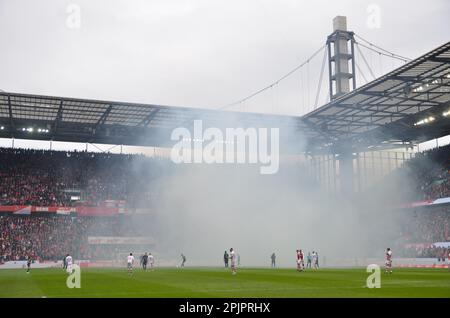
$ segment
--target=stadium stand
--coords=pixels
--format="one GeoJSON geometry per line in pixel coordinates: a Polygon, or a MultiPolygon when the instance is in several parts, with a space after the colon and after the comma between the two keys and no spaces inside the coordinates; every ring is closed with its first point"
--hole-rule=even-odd
{"type": "MultiPolygon", "coordinates": [[[[88,242],[89,237],[123,237],[144,235],[132,221],[132,217],[128,215],[100,216],[79,213],[58,213],[59,209],[78,206],[106,209],[105,204],[108,200],[124,202],[124,209],[137,208],[142,205],[148,205],[153,198],[151,180],[166,175],[173,167],[168,159],[151,158],[140,155],[124,155],[105,153],[73,152],[0,148],[0,248],[0,262],[23,259],[29,255],[38,260],[61,260],[69,250],[76,259],[107,259],[117,252],[117,246],[113,244],[97,244],[88,242]],[[31,213],[19,213],[1,210],[13,205],[38,207],[31,213]],[[79,192],[81,200],[71,200],[72,191],[79,192]],[[46,213],[41,211],[51,212],[50,207],[56,207],[56,213],[46,213]]],[[[434,242],[450,242],[450,204],[444,200],[450,196],[449,178],[450,164],[449,155],[450,145],[418,154],[381,183],[389,182],[389,178],[408,175],[413,184],[405,188],[412,189],[408,196],[408,205],[401,209],[405,216],[395,246],[399,256],[410,257],[435,257],[440,259],[447,249],[434,246],[434,242]],[[418,205],[411,204],[418,201],[423,202],[418,205]],[[436,200],[444,201],[435,204],[436,200]]]]}
{"type": "Polygon", "coordinates": [[[136,155],[123,155],[103,153],[73,152],[0,148],[0,175],[2,179],[0,186],[0,205],[62,206],[71,207],[77,202],[71,199],[70,191],[79,192],[84,205],[93,206],[98,206],[107,200],[121,200],[131,203],[136,203],[135,196],[142,198],[148,196],[145,192],[148,188],[149,181],[161,173],[163,165],[167,165],[169,161],[136,155]]]}
{"type": "Polygon", "coordinates": [[[444,255],[446,250],[443,248],[437,247],[432,243],[439,242],[446,242],[450,241],[450,211],[449,207],[436,207],[434,208],[424,208],[410,211],[410,216],[404,219],[401,230],[400,237],[397,244],[399,246],[400,256],[407,257],[427,257],[440,258],[444,255]]]}
{"type": "Polygon", "coordinates": [[[36,260],[43,261],[53,261],[62,260],[68,251],[77,259],[110,259],[117,249],[116,245],[89,244],[88,238],[94,236],[120,237],[139,236],[146,234],[133,224],[132,217],[83,217],[36,215],[23,216],[9,215],[0,215],[0,262],[24,260],[29,256],[36,260]]]}
{"type": "Polygon", "coordinates": [[[417,154],[416,157],[410,160],[398,171],[394,172],[394,177],[407,176],[411,183],[409,187],[405,185],[404,189],[412,189],[405,197],[410,199],[410,203],[403,208],[403,213],[400,236],[396,243],[397,249],[402,257],[427,257],[435,258],[439,261],[444,261],[444,255],[448,255],[447,249],[443,247],[438,247],[433,243],[442,242],[450,242],[450,155],[450,145],[436,148],[417,154]]]}
{"type": "Polygon", "coordinates": [[[437,148],[417,154],[415,158],[407,162],[405,167],[414,178],[416,181],[416,192],[420,200],[434,200],[436,199],[450,196],[450,145],[448,145],[443,147],[437,148]]]}

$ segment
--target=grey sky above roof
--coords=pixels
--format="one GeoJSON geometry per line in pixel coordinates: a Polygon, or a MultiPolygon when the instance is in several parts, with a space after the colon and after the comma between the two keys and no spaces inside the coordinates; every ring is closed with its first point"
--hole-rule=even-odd
{"type": "MultiPolygon", "coordinates": [[[[307,58],[315,50],[325,43],[326,36],[332,32],[332,18],[337,15],[347,15],[349,29],[369,40],[400,55],[415,58],[450,40],[450,2],[446,0],[418,1],[341,1],[232,0],[172,1],[64,1],[0,0],[0,37],[2,41],[0,56],[0,89],[13,92],[170,105],[216,108],[241,98],[271,82],[307,58]],[[372,3],[379,8],[379,28],[369,24],[372,3]],[[79,8],[79,25],[71,19],[79,8]]],[[[279,100],[293,96],[300,84],[294,81],[284,92],[274,91],[251,110],[263,110],[272,107],[275,99],[279,100]]],[[[295,96],[285,104],[280,113],[297,114],[295,96]]],[[[319,69],[313,67],[308,71],[318,73],[319,69]]]]}

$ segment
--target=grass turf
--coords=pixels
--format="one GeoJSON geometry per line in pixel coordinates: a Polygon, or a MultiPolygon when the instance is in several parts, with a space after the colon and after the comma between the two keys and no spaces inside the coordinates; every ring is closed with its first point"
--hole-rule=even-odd
{"type": "Polygon", "coordinates": [[[381,289],[369,289],[365,286],[368,275],[364,268],[352,269],[325,269],[297,272],[293,269],[275,269],[241,268],[235,277],[229,271],[221,268],[160,268],[145,272],[136,268],[131,276],[123,269],[83,268],[81,274],[81,289],[70,289],[66,287],[67,274],[61,269],[33,269],[29,275],[21,269],[0,270],[0,297],[143,297],[162,297],[166,298],[185,297],[259,297],[403,297],[450,297],[450,271],[446,269],[396,269],[392,275],[381,273],[381,289]]]}

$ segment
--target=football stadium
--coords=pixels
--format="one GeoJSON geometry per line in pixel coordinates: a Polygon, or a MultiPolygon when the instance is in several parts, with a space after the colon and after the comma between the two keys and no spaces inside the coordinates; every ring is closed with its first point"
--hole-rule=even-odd
{"type": "Polygon", "coordinates": [[[236,12],[236,3],[173,2],[155,1],[104,5],[104,1],[81,1],[36,5],[0,0],[0,33],[4,39],[0,58],[0,298],[450,298],[450,41],[447,0],[411,7],[411,16],[397,17],[397,4],[335,1],[326,4],[244,1],[236,12]],[[14,20],[21,15],[26,23],[19,27],[14,20]],[[423,29],[417,21],[434,21],[423,29]]]}

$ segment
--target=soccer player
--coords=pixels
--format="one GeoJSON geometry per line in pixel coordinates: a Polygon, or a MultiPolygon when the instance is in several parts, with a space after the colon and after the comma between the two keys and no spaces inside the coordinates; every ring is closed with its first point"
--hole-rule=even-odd
{"type": "Polygon", "coordinates": [[[67,273],[71,274],[73,269],[73,260],[72,256],[69,255],[71,254],[67,254],[65,259],[66,265],[66,269],[67,273]]]}
{"type": "Polygon", "coordinates": [[[448,251],[448,269],[450,272],[450,248],[448,251]]]}
{"type": "Polygon", "coordinates": [[[228,268],[229,256],[226,250],[224,253],[224,260],[225,268],[228,268]]]}
{"type": "MultiPolygon", "coordinates": [[[[310,268],[311,268],[312,261],[312,257],[310,252],[308,252],[307,259],[307,266],[305,267],[310,268]]],[[[313,254],[314,256],[314,251],[313,254]]]]}
{"type": "Polygon", "coordinates": [[[271,256],[271,267],[274,268],[275,268],[276,264],[276,256],[274,252],[273,253],[271,256]]]}
{"type": "Polygon", "coordinates": [[[130,253],[127,257],[127,265],[128,273],[131,274],[132,274],[133,269],[134,257],[132,253],[130,253]]]}
{"type": "Polygon", "coordinates": [[[301,249],[300,251],[301,262],[302,270],[306,269],[305,268],[304,259],[304,255],[305,256],[303,251],[301,249]]]}
{"type": "Polygon", "coordinates": [[[298,249],[297,252],[297,270],[299,271],[303,271],[304,269],[304,263],[303,258],[304,260],[304,255],[301,249],[298,249]]]}
{"type": "Polygon", "coordinates": [[[386,273],[388,273],[392,274],[392,256],[393,254],[391,249],[387,247],[386,252],[385,270],[386,273]]]}
{"type": "Polygon", "coordinates": [[[142,264],[143,270],[146,270],[147,268],[148,256],[147,252],[143,255],[142,260],[142,264]]]}
{"type": "Polygon", "coordinates": [[[315,263],[314,262],[314,266],[317,270],[319,267],[319,259],[318,252],[315,252],[316,256],[315,263]]]}
{"type": "Polygon", "coordinates": [[[148,261],[150,265],[150,267],[153,271],[154,263],[154,257],[150,252],[148,256],[148,261]]]}
{"type": "Polygon", "coordinates": [[[313,259],[313,263],[314,269],[318,269],[319,267],[319,260],[318,253],[314,251],[313,252],[312,257],[313,259]]]}
{"type": "Polygon", "coordinates": [[[230,248],[230,253],[229,255],[231,263],[232,274],[235,275],[237,273],[236,264],[237,263],[236,254],[233,248],[230,248]]]}
{"type": "Polygon", "coordinates": [[[27,259],[27,271],[25,272],[29,273],[30,271],[32,260],[31,256],[29,255],[27,259]]]}
{"type": "Polygon", "coordinates": [[[182,262],[180,266],[183,267],[184,267],[185,261],[186,263],[186,258],[184,254],[181,254],[182,262]]]}

